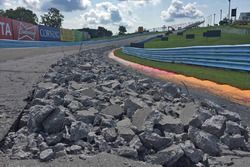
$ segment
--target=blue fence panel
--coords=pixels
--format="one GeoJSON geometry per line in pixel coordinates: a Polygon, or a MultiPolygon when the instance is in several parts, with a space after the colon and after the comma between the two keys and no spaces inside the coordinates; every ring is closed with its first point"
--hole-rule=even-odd
{"type": "Polygon", "coordinates": [[[70,46],[85,45],[89,45],[105,43],[109,43],[113,41],[117,41],[129,39],[135,37],[147,35],[154,35],[150,33],[144,33],[142,34],[136,34],[119,37],[111,39],[99,40],[93,40],[77,42],[69,42],[51,41],[26,41],[8,40],[0,40],[0,48],[20,48],[37,47],[49,47],[66,46],[70,46]]]}
{"type": "Polygon", "coordinates": [[[124,47],[123,50],[124,53],[151,60],[165,62],[178,63],[196,65],[211,67],[215,67],[222,68],[238,70],[250,71],[250,45],[246,44],[247,45],[233,45],[211,46],[204,46],[186,47],[165,49],[145,49],[129,47],[124,47]]]}
{"type": "Polygon", "coordinates": [[[60,29],[56,28],[49,27],[40,25],[37,27],[39,27],[39,31],[40,41],[60,41],[60,29]]]}

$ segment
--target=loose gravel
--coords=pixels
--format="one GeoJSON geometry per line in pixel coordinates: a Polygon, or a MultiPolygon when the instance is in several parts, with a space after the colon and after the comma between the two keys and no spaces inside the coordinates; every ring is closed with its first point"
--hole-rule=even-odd
{"type": "Polygon", "coordinates": [[[214,158],[229,155],[241,157],[250,153],[249,128],[243,125],[239,114],[227,110],[208,100],[197,100],[184,93],[179,87],[171,83],[164,83],[126,69],[118,64],[113,63],[104,55],[112,48],[106,47],[104,48],[81,52],[81,54],[66,57],[54,64],[44,76],[42,82],[38,83],[34,90],[30,101],[19,122],[19,129],[14,132],[10,132],[3,142],[2,151],[13,159],[39,159],[43,161],[48,161],[69,155],[79,155],[83,158],[95,155],[104,152],[152,164],[167,166],[218,166],[226,162],[214,160],[214,158]]]}

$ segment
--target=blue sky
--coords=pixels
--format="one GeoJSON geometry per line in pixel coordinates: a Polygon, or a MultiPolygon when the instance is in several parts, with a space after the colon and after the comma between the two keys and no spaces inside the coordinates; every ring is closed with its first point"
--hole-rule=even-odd
{"type": "MultiPolygon", "coordinates": [[[[210,15],[216,13],[216,22],[219,21],[220,8],[223,10],[223,18],[228,14],[228,0],[0,0],[0,9],[16,8],[18,6],[23,6],[32,10],[39,16],[46,12],[46,9],[50,7],[55,7],[61,10],[65,18],[63,25],[64,28],[75,28],[90,27],[95,28],[99,26],[103,26],[115,32],[117,32],[119,25],[125,25],[130,32],[134,32],[138,26],[143,26],[149,29],[156,27],[161,27],[164,25],[172,25],[200,20],[206,18],[210,15]]],[[[250,12],[250,0],[232,0],[232,8],[238,8],[238,12],[250,12]]]]}

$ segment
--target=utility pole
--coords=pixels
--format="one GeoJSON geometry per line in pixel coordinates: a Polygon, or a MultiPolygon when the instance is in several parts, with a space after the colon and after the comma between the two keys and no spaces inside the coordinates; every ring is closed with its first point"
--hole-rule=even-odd
{"type": "Polygon", "coordinates": [[[213,21],[213,15],[210,15],[210,24],[212,27],[213,21]]]}
{"type": "Polygon", "coordinates": [[[228,18],[230,21],[231,17],[230,18],[231,10],[231,0],[227,0],[229,1],[229,7],[228,18]]]}
{"type": "Polygon", "coordinates": [[[209,24],[211,27],[211,15],[209,15],[209,24]]]}
{"type": "Polygon", "coordinates": [[[216,17],[216,14],[214,14],[214,26],[216,21],[215,22],[216,17]]]}
{"type": "Polygon", "coordinates": [[[222,8],[220,11],[220,22],[222,19],[222,8]]]}

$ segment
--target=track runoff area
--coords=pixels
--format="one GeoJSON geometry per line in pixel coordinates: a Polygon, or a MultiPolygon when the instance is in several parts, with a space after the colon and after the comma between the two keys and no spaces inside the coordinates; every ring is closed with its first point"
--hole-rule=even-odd
{"type": "MultiPolygon", "coordinates": [[[[235,102],[249,106],[250,106],[250,74],[248,71],[236,70],[230,70],[221,68],[217,68],[193,65],[173,63],[169,63],[160,61],[155,61],[129,54],[122,53],[122,49],[114,51],[116,58],[120,59],[119,61],[123,60],[127,62],[125,64],[143,71],[147,73],[151,70],[152,74],[149,75],[153,76],[162,77],[167,80],[171,80],[177,82],[181,85],[183,81],[188,84],[192,87],[197,87],[208,91],[214,94],[218,95],[235,102]]],[[[213,27],[205,28],[196,28],[188,30],[181,35],[177,34],[172,34],[168,35],[168,40],[161,38],[154,39],[149,41],[144,44],[145,52],[147,51],[147,47],[151,49],[156,48],[160,50],[167,48],[185,47],[194,46],[229,45],[250,44],[250,35],[245,35],[226,33],[223,29],[229,29],[232,27],[223,27],[218,27],[222,29],[222,30],[221,37],[213,38],[204,38],[203,33],[208,31],[213,30],[213,27]],[[190,40],[185,38],[187,34],[192,34],[196,37],[190,40]]]]}

